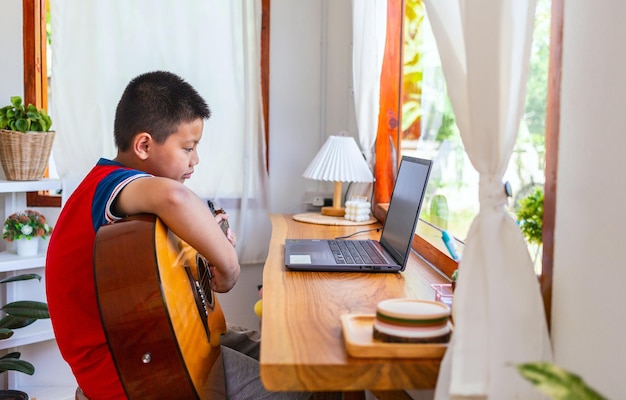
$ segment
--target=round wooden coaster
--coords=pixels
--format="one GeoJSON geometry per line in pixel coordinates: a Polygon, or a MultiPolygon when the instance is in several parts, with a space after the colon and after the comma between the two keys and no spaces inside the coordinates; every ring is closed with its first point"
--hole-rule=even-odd
{"type": "Polygon", "coordinates": [[[428,338],[411,338],[393,335],[380,331],[375,325],[373,328],[373,338],[381,341],[387,343],[445,343],[449,342],[451,335],[451,331],[445,334],[440,336],[428,338]]]}
{"type": "Polygon", "coordinates": [[[319,213],[302,213],[293,215],[293,219],[300,222],[311,223],[325,225],[332,225],[351,226],[366,225],[373,224],[379,222],[374,218],[370,217],[367,221],[359,221],[359,222],[348,220],[343,217],[338,217],[323,215],[319,213]]]}

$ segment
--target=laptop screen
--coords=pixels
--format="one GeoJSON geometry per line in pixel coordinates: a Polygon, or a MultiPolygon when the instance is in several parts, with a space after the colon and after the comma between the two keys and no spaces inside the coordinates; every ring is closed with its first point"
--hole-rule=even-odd
{"type": "Polygon", "coordinates": [[[399,264],[403,265],[410,252],[410,248],[423,201],[433,161],[413,157],[403,156],[393,190],[380,241],[383,246],[389,251],[399,264]]]}

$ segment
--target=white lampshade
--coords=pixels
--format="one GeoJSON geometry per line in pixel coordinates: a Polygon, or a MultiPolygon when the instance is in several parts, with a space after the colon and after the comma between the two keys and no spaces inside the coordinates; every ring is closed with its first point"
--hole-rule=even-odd
{"type": "Polygon", "coordinates": [[[330,136],[303,174],[303,176],[310,179],[337,182],[373,182],[374,178],[371,171],[356,142],[352,136],[330,136]]]}
{"type": "Polygon", "coordinates": [[[323,207],[321,211],[323,215],[336,216],[344,216],[346,210],[341,206],[342,182],[374,182],[374,177],[354,138],[350,136],[331,136],[327,140],[303,174],[304,177],[316,180],[330,181],[335,183],[332,207],[323,207]]]}

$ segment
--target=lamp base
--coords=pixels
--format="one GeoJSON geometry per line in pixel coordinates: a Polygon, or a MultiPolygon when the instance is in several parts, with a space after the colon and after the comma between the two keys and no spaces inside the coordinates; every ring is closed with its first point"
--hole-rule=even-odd
{"type": "Polygon", "coordinates": [[[345,216],[345,209],[346,208],[342,207],[337,208],[328,206],[326,207],[322,207],[321,210],[321,214],[323,215],[341,217],[345,216]]]}

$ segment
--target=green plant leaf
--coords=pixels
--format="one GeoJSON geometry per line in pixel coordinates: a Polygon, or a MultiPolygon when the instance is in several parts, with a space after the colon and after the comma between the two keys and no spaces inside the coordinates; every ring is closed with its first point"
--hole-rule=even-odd
{"type": "Polygon", "coordinates": [[[13,276],[5,278],[1,280],[0,279],[0,284],[5,283],[28,280],[36,279],[40,281],[41,281],[42,277],[40,275],[36,274],[20,274],[22,275],[13,276]]]}
{"type": "MultiPolygon", "coordinates": [[[[29,119],[33,121],[38,121],[42,118],[36,109],[36,107],[33,111],[29,106],[29,109],[26,114],[29,119]]],[[[34,109],[34,106],[33,107],[34,109]]]]}
{"type": "Polygon", "coordinates": [[[0,373],[11,370],[11,371],[15,371],[24,373],[29,375],[33,375],[35,371],[34,366],[30,363],[26,361],[12,358],[2,358],[0,361],[0,373]]]}
{"type": "Polygon", "coordinates": [[[32,301],[15,301],[7,304],[0,308],[3,311],[12,316],[18,317],[27,318],[43,319],[50,318],[47,304],[42,302],[32,301]]]}
{"type": "Polygon", "coordinates": [[[581,377],[551,363],[543,362],[535,362],[531,363],[524,363],[516,365],[517,369],[523,377],[529,381],[541,392],[549,396],[554,400],[606,400],[606,398],[594,390],[583,381],[581,377]]]}
{"type": "Polygon", "coordinates": [[[30,129],[28,130],[33,131],[42,132],[43,130],[43,128],[41,124],[37,121],[33,121],[31,124],[30,129]]]}
{"type": "Polygon", "coordinates": [[[0,321],[0,329],[7,329],[12,330],[22,328],[29,325],[33,323],[38,319],[32,318],[21,317],[10,315],[5,315],[0,321]]]}
{"type": "Polygon", "coordinates": [[[50,116],[48,115],[44,109],[41,109],[40,111],[42,119],[42,131],[48,131],[51,129],[52,121],[50,116]]]}
{"type": "Polygon", "coordinates": [[[15,123],[15,129],[19,131],[24,132],[28,131],[30,127],[30,121],[26,119],[18,119],[15,123]]]}
{"type": "Polygon", "coordinates": [[[0,329],[0,340],[2,340],[10,338],[14,333],[11,329],[3,327],[1,328],[0,329]]]}
{"type": "Polygon", "coordinates": [[[542,243],[543,209],[544,197],[543,188],[537,187],[534,191],[522,199],[518,203],[518,208],[516,212],[519,223],[520,229],[529,242],[540,244],[542,243]]]}
{"type": "Polygon", "coordinates": [[[10,101],[14,108],[21,108],[22,106],[22,100],[20,96],[11,96],[10,101]]]}
{"type": "Polygon", "coordinates": [[[1,357],[0,358],[1,359],[9,358],[20,359],[21,355],[21,353],[19,352],[10,352],[1,357]]]}

